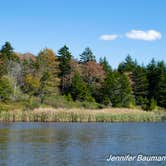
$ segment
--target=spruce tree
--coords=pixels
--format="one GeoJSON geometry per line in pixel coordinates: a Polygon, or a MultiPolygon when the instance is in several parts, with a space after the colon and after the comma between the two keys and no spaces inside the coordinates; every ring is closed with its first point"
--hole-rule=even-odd
{"type": "MultiPolygon", "coordinates": [[[[102,89],[102,98],[104,99],[108,96],[109,97],[112,104],[112,106],[117,107],[127,107],[132,105],[133,103],[134,105],[134,99],[132,94],[132,90],[128,78],[125,74],[120,74],[119,72],[115,71],[113,72],[108,74],[104,82],[102,89]]],[[[104,100],[103,101],[104,104],[104,100]]]]}
{"type": "Polygon", "coordinates": [[[70,62],[72,58],[72,54],[70,53],[69,49],[65,44],[58,52],[60,63],[59,62],[60,72],[60,76],[62,77],[70,73],[71,68],[70,66],[70,62]]]}
{"type": "Polygon", "coordinates": [[[134,62],[132,58],[129,54],[125,59],[125,61],[120,63],[118,67],[118,71],[121,72],[132,72],[135,68],[137,66],[137,62],[135,60],[134,62]]]}
{"type": "Polygon", "coordinates": [[[81,63],[85,63],[91,61],[95,61],[96,63],[96,61],[95,57],[93,53],[89,47],[85,48],[85,50],[83,52],[80,56],[80,61],[81,63]]]}
{"type": "Polygon", "coordinates": [[[147,76],[149,84],[149,88],[148,89],[149,93],[148,97],[149,99],[154,98],[156,101],[157,97],[158,89],[159,78],[160,76],[157,70],[157,63],[153,58],[152,61],[151,61],[149,65],[148,63],[147,70],[147,76]]]}
{"type": "Polygon", "coordinates": [[[2,47],[0,53],[1,51],[1,54],[4,60],[8,60],[6,59],[11,60],[13,59],[13,53],[14,55],[13,48],[9,42],[6,42],[2,47]]]}
{"type": "Polygon", "coordinates": [[[148,82],[146,69],[143,67],[139,66],[134,70],[133,75],[133,91],[135,98],[136,103],[137,105],[141,105],[144,104],[144,99],[145,101],[148,97],[148,90],[149,84],[148,82]]]}
{"type": "Polygon", "coordinates": [[[75,73],[75,74],[72,79],[72,83],[71,87],[70,92],[72,96],[73,100],[86,101],[88,101],[93,98],[91,97],[87,86],[83,79],[80,75],[79,73],[75,73]]]}
{"type": "Polygon", "coordinates": [[[59,58],[60,64],[59,62],[60,74],[59,73],[61,80],[61,86],[60,84],[62,94],[67,94],[69,90],[70,86],[70,82],[72,82],[68,80],[68,77],[71,73],[71,65],[72,55],[69,50],[69,49],[66,45],[64,46],[58,51],[59,58]]]}
{"type": "Polygon", "coordinates": [[[120,74],[119,77],[118,82],[119,86],[119,90],[118,88],[116,93],[118,94],[118,95],[114,97],[118,99],[119,103],[117,101],[118,106],[125,107],[129,107],[133,105],[134,103],[134,99],[133,97],[131,85],[128,78],[125,74],[120,74]]]}
{"type": "Polygon", "coordinates": [[[108,61],[107,60],[105,56],[104,58],[100,58],[99,63],[102,65],[105,72],[107,74],[110,72],[112,72],[112,70],[111,66],[110,66],[108,61]]]}
{"type": "Polygon", "coordinates": [[[157,98],[157,102],[159,106],[164,107],[166,108],[166,66],[164,62],[159,62],[158,65],[158,71],[160,74],[160,76],[158,86],[158,92],[156,98],[157,98]]]}
{"type": "Polygon", "coordinates": [[[6,42],[2,47],[0,51],[0,65],[1,65],[0,67],[1,75],[6,74],[7,74],[8,70],[8,69],[10,66],[10,64],[12,61],[19,62],[19,60],[15,53],[14,54],[13,48],[10,43],[11,42],[6,42]]]}

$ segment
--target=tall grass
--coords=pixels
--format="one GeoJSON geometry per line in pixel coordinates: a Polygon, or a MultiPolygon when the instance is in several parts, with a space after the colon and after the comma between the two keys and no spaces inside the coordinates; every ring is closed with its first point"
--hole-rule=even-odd
{"type": "Polygon", "coordinates": [[[1,111],[0,114],[0,121],[3,122],[55,122],[154,122],[159,121],[166,120],[165,115],[160,115],[153,112],[147,112],[139,110],[125,109],[106,109],[96,110],[76,109],[63,109],[43,108],[39,108],[32,111],[17,111],[19,110],[11,111],[1,111]]]}

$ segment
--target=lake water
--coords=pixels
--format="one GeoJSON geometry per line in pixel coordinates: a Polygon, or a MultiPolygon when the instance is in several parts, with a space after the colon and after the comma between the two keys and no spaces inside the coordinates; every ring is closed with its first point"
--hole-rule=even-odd
{"type": "Polygon", "coordinates": [[[149,161],[151,162],[135,161],[107,161],[108,155],[128,155],[137,156],[138,154],[149,155],[166,155],[166,123],[0,123],[0,166],[71,166],[103,166],[122,165],[126,166],[139,165],[155,165],[153,166],[161,165],[166,166],[166,161],[159,162],[149,161]]]}

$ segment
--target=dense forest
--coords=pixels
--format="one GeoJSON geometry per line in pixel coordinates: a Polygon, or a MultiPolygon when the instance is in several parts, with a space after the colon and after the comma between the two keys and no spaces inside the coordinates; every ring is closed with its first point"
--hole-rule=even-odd
{"type": "Polygon", "coordinates": [[[106,58],[100,58],[99,62],[97,62],[95,56],[88,46],[80,55],[80,59],[75,59],[66,45],[61,48],[56,55],[52,50],[47,48],[43,50],[36,56],[30,53],[22,54],[15,52],[9,42],[6,42],[0,50],[0,110],[5,110],[18,108],[27,109],[32,109],[41,106],[47,106],[67,108],[77,107],[86,108],[122,107],[136,108],[137,107],[146,110],[153,110],[158,107],[166,108],[166,64],[162,61],[156,62],[153,58],[147,66],[140,65],[128,55],[124,61],[120,63],[117,69],[112,69],[106,58]]]}

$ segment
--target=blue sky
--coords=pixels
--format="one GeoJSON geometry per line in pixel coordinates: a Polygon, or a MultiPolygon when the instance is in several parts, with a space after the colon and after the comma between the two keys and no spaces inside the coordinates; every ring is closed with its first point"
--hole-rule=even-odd
{"type": "Polygon", "coordinates": [[[166,10],[166,0],[4,0],[0,0],[0,45],[2,46],[5,41],[10,41],[16,52],[31,52],[36,54],[45,47],[52,48],[55,52],[65,44],[68,45],[73,55],[78,58],[80,53],[88,46],[92,49],[97,58],[106,56],[112,66],[116,67],[129,53],[132,57],[137,59],[139,63],[147,64],[153,57],[157,60],[166,60],[166,24],[165,20],[166,10]]]}

